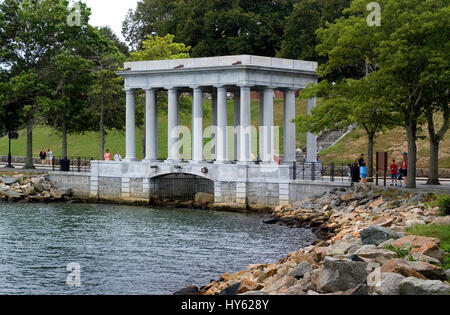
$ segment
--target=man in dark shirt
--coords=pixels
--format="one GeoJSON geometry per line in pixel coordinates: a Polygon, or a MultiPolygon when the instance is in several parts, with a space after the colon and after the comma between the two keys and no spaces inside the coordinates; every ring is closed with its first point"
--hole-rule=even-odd
{"type": "Polygon", "coordinates": [[[358,163],[359,167],[363,166],[365,163],[365,158],[364,160],[365,155],[363,154],[362,153],[358,161],[358,163]]]}

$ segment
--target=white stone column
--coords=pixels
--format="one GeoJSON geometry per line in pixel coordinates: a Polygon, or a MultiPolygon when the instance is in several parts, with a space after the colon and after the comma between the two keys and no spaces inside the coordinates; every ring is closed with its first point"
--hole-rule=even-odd
{"type": "Polygon", "coordinates": [[[265,127],[264,114],[264,90],[260,92],[258,92],[259,102],[259,153],[259,158],[260,160],[264,160],[265,144],[264,133],[265,127]]]}
{"type": "Polygon", "coordinates": [[[135,89],[127,89],[126,92],[126,156],[125,161],[130,162],[136,160],[136,134],[135,127],[136,129],[135,122],[135,89]]]}
{"type": "Polygon", "coordinates": [[[273,131],[274,123],[274,88],[270,87],[266,87],[264,90],[264,117],[263,115],[264,123],[264,130],[263,134],[264,144],[263,143],[264,149],[264,154],[261,159],[265,162],[271,163],[274,162],[274,135],[273,131]]]}
{"type": "Polygon", "coordinates": [[[212,101],[212,122],[211,129],[212,127],[211,134],[211,140],[212,144],[211,151],[211,156],[214,161],[216,159],[217,145],[217,138],[216,134],[217,130],[217,92],[213,92],[211,95],[212,101]]]}
{"type": "Polygon", "coordinates": [[[239,163],[246,164],[251,163],[251,90],[250,86],[241,86],[241,93],[240,120],[241,124],[240,133],[240,159],[239,163]]]}
{"type": "Polygon", "coordinates": [[[234,160],[238,162],[240,155],[239,153],[240,149],[240,104],[241,100],[240,99],[240,94],[237,90],[234,94],[234,160]]]}
{"type": "Polygon", "coordinates": [[[145,127],[146,135],[146,152],[145,161],[157,161],[158,157],[158,130],[157,107],[157,97],[155,89],[146,89],[146,106],[145,110],[146,120],[146,129],[145,127]]]}
{"type": "MultiPolygon", "coordinates": [[[[312,162],[316,163],[317,161],[317,135],[311,133],[307,133],[307,162],[312,162]]],[[[307,100],[307,112],[310,116],[312,109],[316,107],[316,98],[312,98],[307,100]]]]}
{"type": "Polygon", "coordinates": [[[203,101],[202,88],[198,87],[193,87],[193,98],[192,121],[192,161],[196,163],[203,161],[203,101]]]}
{"type": "Polygon", "coordinates": [[[178,95],[178,92],[176,88],[169,88],[168,91],[168,161],[172,162],[175,161],[179,161],[179,157],[180,155],[179,151],[180,147],[179,146],[179,128],[178,124],[179,118],[178,95]]]}
{"type": "Polygon", "coordinates": [[[223,86],[218,86],[217,89],[217,131],[216,136],[217,140],[216,153],[216,163],[223,163],[227,161],[227,89],[223,86]]]}
{"type": "Polygon", "coordinates": [[[295,123],[291,122],[295,119],[296,109],[295,90],[288,89],[284,93],[284,132],[284,163],[291,163],[296,161],[296,128],[295,123]]]}

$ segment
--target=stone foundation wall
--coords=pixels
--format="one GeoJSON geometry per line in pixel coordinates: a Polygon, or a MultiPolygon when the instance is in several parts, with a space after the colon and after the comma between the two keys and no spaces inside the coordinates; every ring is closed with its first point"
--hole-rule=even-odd
{"type": "Polygon", "coordinates": [[[100,198],[111,199],[120,199],[122,190],[121,189],[121,179],[119,178],[105,177],[99,177],[98,180],[98,197],[100,198]]]}
{"type": "Polygon", "coordinates": [[[62,188],[70,188],[75,196],[86,198],[90,196],[90,173],[61,172],[51,172],[50,177],[50,181],[55,187],[62,188]]]}
{"type": "Polygon", "coordinates": [[[279,197],[279,184],[275,183],[247,183],[247,201],[250,206],[254,206],[271,207],[276,206],[280,204],[279,197]]]}

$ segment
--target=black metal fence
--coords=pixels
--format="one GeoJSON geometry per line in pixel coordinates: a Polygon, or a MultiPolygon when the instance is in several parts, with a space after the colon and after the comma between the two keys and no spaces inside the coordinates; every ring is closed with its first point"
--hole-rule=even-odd
{"type": "Polygon", "coordinates": [[[54,157],[51,162],[52,170],[55,171],[80,172],[90,172],[91,167],[91,163],[94,159],[93,157],[89,158],[85,157],[72,157],[65,159],[63,159],[59,157],[58,158],[54,157]]]}
{"type": "Polygon", "coordinates": [[[328,165],[325,165],[321,163],[307,162],[303,162],[301,163],[294,163],[294,179],[300,180],[325,181],[332,181],[330,182],[342,181],[340,182],[350,181],[349,171],[348,166],[343,164],[339,165],[332,163],[328,165]]]}
{"type": "Polygon", "coordinates": [[[168,201],[172,202],[177,201],[194,201],[197,193],[201,192],[210,194],[214,194],[214,184],[212,180],[193,175],[179,173],[175,174],[171,174],[158,177],[151,179],[150,184],[150,195],[151,199],[168,201]]]}

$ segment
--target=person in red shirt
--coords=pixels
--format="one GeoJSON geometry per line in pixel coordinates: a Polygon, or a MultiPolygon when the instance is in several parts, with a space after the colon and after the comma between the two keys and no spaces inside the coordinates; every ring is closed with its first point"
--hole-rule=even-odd
{"type": "Polygon", "coordinates": [[[398,166],[395,162],[395,159],[392,159],[392,164],[390,165],[391,179],[391,186],[397,186],[398,176],[398,166]]]}
{"type": "Polygon", "coordinates": [[[111,155],[109,151],[109,149],[107,149],[105,154],[104,155],[104,160],[106,161],[110,161],[111,159],[111,155]]]}

